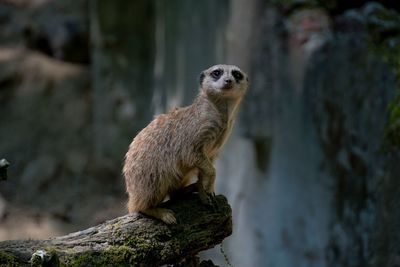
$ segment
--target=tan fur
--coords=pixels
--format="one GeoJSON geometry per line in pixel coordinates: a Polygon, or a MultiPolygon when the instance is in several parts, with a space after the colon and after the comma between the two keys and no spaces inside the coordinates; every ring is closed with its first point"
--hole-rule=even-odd
{"type": "Polygon", "coordinates": [[[192,176],[198,176],[199,196],[205,201],[205,196],[199,193],[214,194],[215,171],[214,161],[230,133],[240,102],[248,87],[248,80],[246,75],[235,66],[225,65],[216,65],[202,72],[204,78],[200,86],[200,93],[192,105],[174,110],[166,114],[159,115],[133,139],[126,156],[123,171],[129,196],[128,208],[129,212],[141,212],[160,219],[167,223],[176,223],[172,211],[155,207],[169,195],[189,184],[192,176]],[[223,69],[223,76],[217,81],[209,74],[216,69],[223,69]],[[222,88],[223,79],[233,79],[232,89],[222,88]],[[232,70],[236,70],[243,74],[243,79],[237,82],[232,75],[232,70]]]}

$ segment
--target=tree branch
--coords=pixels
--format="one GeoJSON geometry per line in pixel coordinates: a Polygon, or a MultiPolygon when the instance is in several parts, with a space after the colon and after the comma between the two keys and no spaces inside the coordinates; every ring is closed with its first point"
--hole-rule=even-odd
{"type": "Polygon", "coordinates": [[[7,264],[6,266],[56,266],[60,265],[75,266],[155,266],[176,263],[184,258],[192,256],[203,250],[214,247],[232,233],[231,209],[225,197],[220,195],[215,198],[217,204],[215,209],[203,205],[196,194],[188,194],[179,199],[162,204],[175,212],[179,224],[173,225],[167,225],[160,221],[139,214],[122,216],[91,228],[64,236],[46,240],[20,240],[0,242],[0,266],[7,264]]]}

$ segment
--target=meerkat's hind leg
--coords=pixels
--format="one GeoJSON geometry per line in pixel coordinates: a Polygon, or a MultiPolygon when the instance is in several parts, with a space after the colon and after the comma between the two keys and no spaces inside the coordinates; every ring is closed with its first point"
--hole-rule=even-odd
{"type": "Polygon", "coordinates": [[[139,211],[144,214],[161,220],[167,224],[175,224],[178,222],[177,221],[173,212],[173,211],[170,210],[165,208],[153,207],[155,208],[150,208],[145,210],[139,211]]]}

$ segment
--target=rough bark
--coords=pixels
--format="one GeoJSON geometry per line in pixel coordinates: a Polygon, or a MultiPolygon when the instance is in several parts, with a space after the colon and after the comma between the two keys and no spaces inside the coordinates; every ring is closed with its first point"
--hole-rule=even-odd
{"type": "Polygon", "coordinates": [[[232,230],[231,209],[225,197],[220,195],[216,197],[217,206],[213,209],[203,205],[196,195],[192,194],[177,200],[165,203],[166,206],[174,211],[179,223],[175,225],[167,225],[157,220],[140,215],[126,215],[106,222],[88,229],[67,235],[46,240],[25,240],[5,241],[0,243],[0,266],[65,266],[156,266],[167,264],[176,263],[183,259],[194,255],[201,251],[212,247],[220,243],[226,237],[230,235],[232,230]]]}

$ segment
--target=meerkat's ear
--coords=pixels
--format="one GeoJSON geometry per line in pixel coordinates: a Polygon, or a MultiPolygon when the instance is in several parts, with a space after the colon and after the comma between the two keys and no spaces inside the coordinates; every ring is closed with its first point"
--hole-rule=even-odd
{"type": "Polygon", "coordinates": [[[205,75],[204,71],[200,73],[199,78],[199,83],[201,86],[205,77],[205,75]]]}

